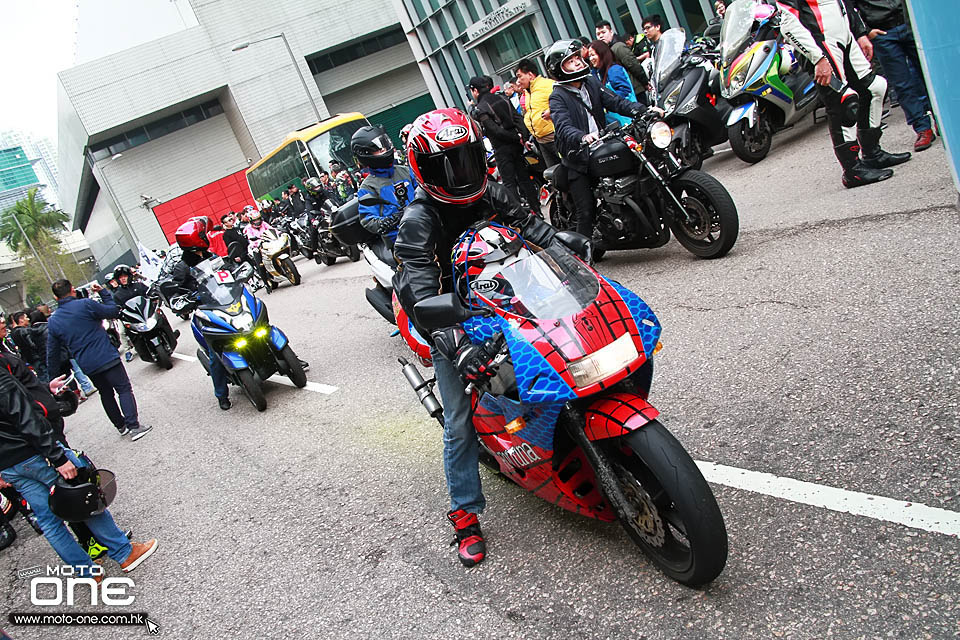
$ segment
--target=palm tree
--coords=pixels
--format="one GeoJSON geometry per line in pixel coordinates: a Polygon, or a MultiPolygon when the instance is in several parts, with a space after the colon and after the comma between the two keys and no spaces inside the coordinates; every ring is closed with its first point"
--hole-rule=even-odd
{"type": "Polygon", "coordinates": [[[33,188],[28,191],[27,197],[20,200],[0,215],[0,241],[5,242],[13,251],[20,251],[25,243],[24,232],[29,240],[35,244],[44,244],[59,232],[66,230],[66,224],[69,220],[69,216],[63,212],[50,206],[38,192],[38,188],[33,188]]]}

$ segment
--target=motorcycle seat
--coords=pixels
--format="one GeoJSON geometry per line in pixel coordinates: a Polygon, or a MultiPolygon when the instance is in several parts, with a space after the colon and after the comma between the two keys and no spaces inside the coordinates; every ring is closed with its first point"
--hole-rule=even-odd
{"type": "Polygon", "coordinates": [[[544,170],[543,175],[545,182],[553,183],[554,174],[560,165],[554,165],[544,170]]]}

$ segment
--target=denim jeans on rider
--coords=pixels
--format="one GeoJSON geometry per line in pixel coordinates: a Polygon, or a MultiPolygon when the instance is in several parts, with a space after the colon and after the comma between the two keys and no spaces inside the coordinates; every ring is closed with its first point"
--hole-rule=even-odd
{"type": "MultiPolygon", "coordinates": [[[[47,540],[65,563],[73,566],[79,575],[88,575],[89,569],[95,565],[90,557],[68,530],[64,522],[50,511],[48,505],[49,492],[58,476],[57,471],[39,454],[0,472],[0,477],[14,486],[32,508],[47,540]]],[[[124,562],[132,551],[131,543],[115,523],[108,509],[84,522],[98,542],[108,548],[107,554],[118,563],[124,562]]],[[[65,449],[66,456],[78,467],[84,466],[70,449],[65,449]]]]}
{"type": "Polygon", "coordinates": [[[229,392],[227,384],[227,373],[219,357],[215,355],[210,360],[210,373],[212,380],[216,398],[225,398],[229,396],[229,392]]]}
{"type": "Polygon", "coordinates": [[[443,453],[444,467],[450,499],[450,511],[456,511],[462,509],[470,513],[482,513],[485,504],[479,471],[479,445],[476,432],[472,424],[470,396],[464,393],[465,386],[454,365],[434,349],[431,353],[438,387],[442,401],[444,418],[443,453]]]}
{"type": "Polygon", "coordinates": [[[931,121],[928,113],[931,107],[912,31],[905,24],[889,29],[885,35],[877,35],[873,41],[874,50],[882,65],[888,79],[894,88],[909,125],[918,133],[931,129],[931,121]]]}

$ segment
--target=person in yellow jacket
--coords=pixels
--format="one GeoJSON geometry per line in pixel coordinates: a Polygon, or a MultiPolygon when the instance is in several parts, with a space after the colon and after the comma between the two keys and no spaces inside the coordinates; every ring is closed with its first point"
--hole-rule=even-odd
{"type": "Polygon", "coordinates": [[[528,129],[533,135],[539,148],[546,168],[560,163],[560,159],[554,144],[554,126],[550,118],[549,99],[553,89],[554,81],[539,75],[539,70],[536,64],[527,58],[519,62],[516,72],[517,84],[523,89],[524,93],[526,110],[524,116],[524,121],[528,129]]]}

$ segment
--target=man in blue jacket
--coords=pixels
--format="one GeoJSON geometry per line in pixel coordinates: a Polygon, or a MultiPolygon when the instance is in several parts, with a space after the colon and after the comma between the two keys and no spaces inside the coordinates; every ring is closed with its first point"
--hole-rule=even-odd
{"type": "Polygon", "coordinates": [[[102,302],[87,299],[77,299],[75,289],[68,280],[62,279],[53,283],[52,290],[58,301],[58,308],[50,317],[48,323],[47,356],[48,371],[60,371],[61,347],[65,346],[99,391],[104,411],[121,436],[130,434],[132,440],[138,440],[153,428],[139,423],[136,403],[131,384],[117,350],[112,344],[102,325],[102,320],[119,317],[119,310],[109,291],[93,284],[93,292],[99,292],[102,302]],[[119,398],[119,405],[115,393],[119,398]]]}
{"type": "Polygon", "coordinates": [[[577,216],[577,232],[592,239],[596,206],[588,171],[590,153],[589,144],[597,141],[605,125],[605,111],[609,110],[632,118],[644,111],[644,105],[627,100],[601,86],[599,81],[590,74],[590,69],[580,56],[581,43],[572,39],[557,42],[549,48],[546,57],[547,72],[555,82],[549,101],[551,115],[555,128],[555,144],[562,158],[562,170],[557,171],[557,185],[569,191],[577,216]]]}

